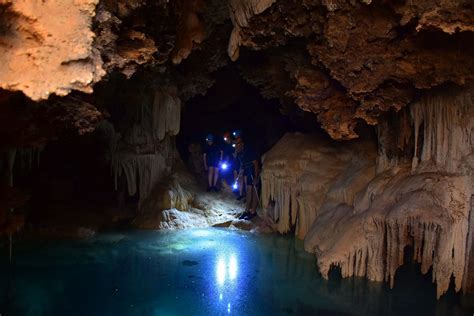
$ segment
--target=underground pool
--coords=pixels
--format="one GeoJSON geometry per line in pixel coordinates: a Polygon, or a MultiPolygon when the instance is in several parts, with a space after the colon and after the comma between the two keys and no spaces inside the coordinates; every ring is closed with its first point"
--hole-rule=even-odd
{"type": "Polygon", "coordinates": [[[0,312],[1,316],[24,315],[30,316],[81,315],[299,315],[472,315],[473,311],[463,305],[459,296],[449,293],[436,301],[435,288],[427,278],[418,274],[415,267],[402,267],[394,289],[390,290],[386,284],[367,281],[359,278],[341,279],[335,271],[328,280],[321,279],[317,271],[314,256],[304,252],[302,242],[293,238],[270,235],[259,236],[245,232],[222,229],[193,229],[173,232],[136,232],[99,234],[87,240],[75,241],[51,241],[19,242],[15,244],[13,260],[9,262],[7,253],[2,253],[0,275],[0,312]]]}

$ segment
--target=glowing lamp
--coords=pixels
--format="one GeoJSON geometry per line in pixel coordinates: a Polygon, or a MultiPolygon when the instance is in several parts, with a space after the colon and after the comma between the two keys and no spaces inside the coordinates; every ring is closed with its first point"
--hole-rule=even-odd
{"type": "Polygon", "coordinates": [[[223,170],[227,170],[228,168],[228,164],[226,163],[222,163],[221,166],[222,171],[223,170]]]}
{"type": "Polygon", "coordinates": [[[238,189],[238,184],[239,183],[235,182],[232,187],[235,191],[236,190],[238,189]]]}

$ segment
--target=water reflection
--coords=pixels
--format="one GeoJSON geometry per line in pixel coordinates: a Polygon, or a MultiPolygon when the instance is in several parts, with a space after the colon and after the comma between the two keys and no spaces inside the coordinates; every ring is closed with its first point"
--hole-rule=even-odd
{"type": "Polygon", "coordinates": [[[216,267],[216,277],[217,283],[220,287],[221,286],[224,284],[226,277],[226,270],[225,259],[221,257],[221,258],[218,259],[216,267]]]}
{"type": "Polygon", "coordinates": [[[227,250],[220,254],[217,258],[215,266],[216,283],[217,287],[217,293],[219,293],[219,305],[223,303],[224,296],[226,299],[227,304],[222,305],[220,306],[230,314],[231,312],[231,303],[228,299],[237,297],[240,290],[239,282],[238,277],[238,261],[236,253],[233,251],[229,251],[227,250]]]}
{"type": "Polygon", "coordinates": [[[235,253],[232,253],[219,256],[217,260],[215,269],[216,279],[218,286],[223,286],[227,281],[233,281],[237,278],[238,270],[238,262],[235,253]]]}

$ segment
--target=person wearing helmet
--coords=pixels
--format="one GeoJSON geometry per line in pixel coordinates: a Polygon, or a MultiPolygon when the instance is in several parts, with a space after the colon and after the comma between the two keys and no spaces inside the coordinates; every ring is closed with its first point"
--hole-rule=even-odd
{"type": "Polygon", "coordinates": [[[210,134],[206,137],[206,144],[203,156],[203,159],[205,170],[208,171],[208,185],[207,192],[213,190],[217,192],[218,191],[217,184],[218,179],[219,175],[219,167],[223,157],[223,152],[218,146],[214,140],[214,135],[210,134]]]}
{"type": "Polygon", "coordinates": [[[235,163],[234,152],[235,151],[232,142],[232,137],[230,132],[225,132],[223,135],[223,143],[222,147],[223,153],[223,160],[221,166],[221,171],[223,174],[222,179],[223,177],[223,185],[224,181],[230,186],[232,186],[234,178],[233,175],[233,171],[235,163]]]}
{"type": "Polygon", "coordinates": [[[236,150],[238,154],[237,156],[240,162],[241,169],[241,173],[244,177],[244,181],[246,184],[246,203],[245,212],[238,218],[249,220],[256,216],[256,211],[258,204],[258,200],[257,187],[259,180],[260,171],[260,167],[257,155],[255,151],[253,151],[251,147],[247,146],[242,138],[238,138],[236,141],[236,150]]]}
{"type": "Polygon", "coordinates": [[[238,155],[237,145],[242,142],[241,131],[235,131],[232,135],[236,135],[232,145],[234,152],[233,151],[234,162],[232,166],[233,167],[234,183],[234,190],[236,190],[237,198],[235,199],[240,200],[244,198],[244,194],[245,180],[244,176],[242,172],[240,159],[239,159],[238,155]]]}
{"type": "Polygon", "coordinates": [[[242,135],[242,131],[240,130],[235,130],[232,132],[232,136],[236,139],[240,137],[241,139],[242,135]]]}

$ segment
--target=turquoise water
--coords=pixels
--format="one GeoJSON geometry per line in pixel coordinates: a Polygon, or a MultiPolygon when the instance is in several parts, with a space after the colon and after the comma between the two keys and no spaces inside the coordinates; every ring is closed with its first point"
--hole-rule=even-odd
{"type": "Polygon", "coordinates": [[[220,229],[199,229],[165,233],[155,232],[144,232],[104,234],[84,241],[56,241],[15,244],[14,259],[11,265],[3,252],[0,256],[0,312],[2,316],[23,315],[48,316],[63,315],[307,315],[472,315],[473,311],[461,306],[458,296],[449,295],[436,302],[434,285],[409,268],[397,280],[396,288],[388,290],[386,285],[354,278],[341,280],[336,277],[327,281],[320,278],[315,265],[315,258],[303,251],[301,242],[290,238],[274,236],[257,236],[243,232],[220,229]]]}

